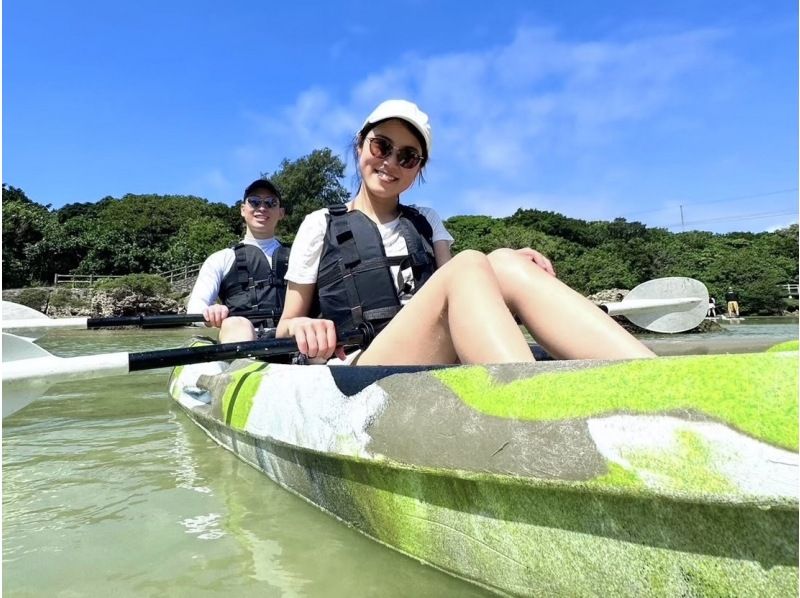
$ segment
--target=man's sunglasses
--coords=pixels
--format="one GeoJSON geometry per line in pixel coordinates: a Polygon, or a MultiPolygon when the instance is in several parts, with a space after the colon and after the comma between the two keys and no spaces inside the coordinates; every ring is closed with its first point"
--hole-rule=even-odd
{"type": "Polygon", "coordinates": [[[398,149],[387,139],[380,137],[368,137],[370,152],[374,158],[386,159],[396,152],[397,163],[403,168],[412,169],[425,160],[415,149],[408,147],[398,149]]]}
{"type": "Polygon", "coordinates": [[[259,209],[261,207],[269,208],[280,207],[280,202],[276,197],[263,198],[256,196],[248,196],[245,200],[253,210],[259,209]]]}

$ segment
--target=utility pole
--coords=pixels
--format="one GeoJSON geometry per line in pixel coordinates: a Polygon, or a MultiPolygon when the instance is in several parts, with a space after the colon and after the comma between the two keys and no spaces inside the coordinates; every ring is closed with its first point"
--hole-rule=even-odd
{"type": "Polygon", "coordinates": [[[685,232],[684,217],[683,208],[682,204],[679,206],[680,210],[681,220],[681,224],[682,232],[685,232]]]}

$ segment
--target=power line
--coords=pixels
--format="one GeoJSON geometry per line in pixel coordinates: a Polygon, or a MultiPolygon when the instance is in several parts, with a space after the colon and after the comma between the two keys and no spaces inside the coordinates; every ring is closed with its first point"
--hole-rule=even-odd
{"type": "Polygon", "coordinates": [[[789,211],[767,212],[751,214],[737,215],[714,218],[694,221],[669,225],[663,228],[668,228],[668,229],[701,224],[742,221],[788,215],[797,215],[798,211],[790,210],[789,211]]]}
{"type": "MultiPolygon", "coordinates": [[[[702,205],[726,202],[732,202],[750,199],[754,199],[798,191],[797,187],[767,192],[751,195],[741,196],[694,202],[684,202],[680,205],[685,206],[702,205]]],[[[674,210],[676,206],[667,207],[631,213],[624,217],[627,219],[632,216],[652,213],[670,210],[674,210]]]]}

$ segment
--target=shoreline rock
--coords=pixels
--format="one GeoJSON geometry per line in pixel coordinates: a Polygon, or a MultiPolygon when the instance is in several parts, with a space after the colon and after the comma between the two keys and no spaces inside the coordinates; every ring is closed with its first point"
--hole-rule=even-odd
{"type": "Polygon", "coordinates": [[[2,294],[3,300],[10,301],[32,308],[54,318],[71,317],[98,317],[152,315],[167,313],[185,313],[185,299],[161,295],[145,295],[125,289],[116,289],[108,291],[46,287],[31,287],[33,288],[3,290],[2,294]]]}

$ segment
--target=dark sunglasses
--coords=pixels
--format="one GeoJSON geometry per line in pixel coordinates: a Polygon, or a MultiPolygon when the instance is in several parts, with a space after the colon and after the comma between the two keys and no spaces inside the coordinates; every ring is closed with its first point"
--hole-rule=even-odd
{"type": "Polygon", "coordinates": [[[261,207],[270,208],[279,207],[280,203],[278,199],[274,197],[263,198],[256,196],[250,196],[244,199],[250,206],[254,210],[255,210],[261,207]]]}
{"type": "Polygon", "coordinates": [[[425,160],[415,149],[408,147],[398,149],[387,139],[380,137],[373,137],[368,138],[370,151],[373,157],[382,159],[386,159],[396,152],[397,163],[403,168],[412,169],[425,160]]]}

